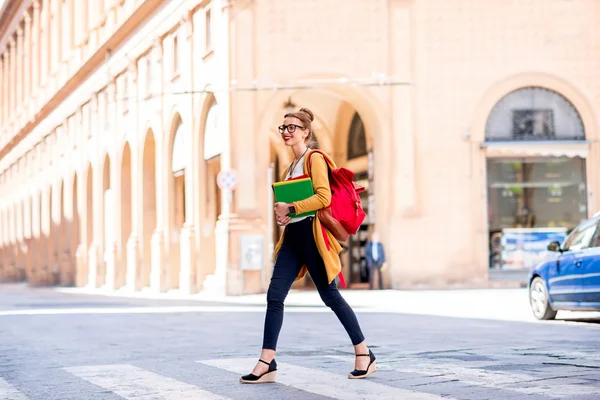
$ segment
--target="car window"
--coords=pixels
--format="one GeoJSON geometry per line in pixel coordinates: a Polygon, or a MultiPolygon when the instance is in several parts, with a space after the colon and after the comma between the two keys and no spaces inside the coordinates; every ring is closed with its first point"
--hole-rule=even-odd
{"type": "Polygon", "coordinates": [[[582,250],[590,247],[591,242],[595,235],[597,228],[597,222],[580,228],[572,235],[568,238],[565,244],[565,250],[576,251],[582,250]]]}
{"type": "Polygon", "coordinates": [[[600,230],[597,229],[593,239],[590,247],[600,247],[600,230]]]}

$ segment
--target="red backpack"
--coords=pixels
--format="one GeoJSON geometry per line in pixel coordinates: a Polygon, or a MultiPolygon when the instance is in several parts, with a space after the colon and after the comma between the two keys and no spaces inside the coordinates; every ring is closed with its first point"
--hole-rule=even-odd
{"type": "Polygon", "coordinates": [[[332,196],[330,205],[327,207],[318,211],[317,215],[320,221],[333,235],[339,241],[346,241],[351,234],[356,234],[366,215],[362,207],[362,203],[359,195],[365,188],[353,182],[354,174],[351,170],[344,168],[334,168],[328,156],[318,150],[314,150],[307,159],[309,174],[311,170],[311,156],[315,153],[320,153],[324,158],[327,163],[330,187],[332,196]]]}

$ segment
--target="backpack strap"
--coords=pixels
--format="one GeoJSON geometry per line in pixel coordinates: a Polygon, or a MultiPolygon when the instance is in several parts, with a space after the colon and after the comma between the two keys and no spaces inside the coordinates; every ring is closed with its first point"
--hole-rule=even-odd
{"type": "Polygon", "coordinates": [[[311,172],[311,158],[313,154],[318,153],[322,155],[328,167],[328,175],[331,179],[331,172],[333,168],[329,159],[328,155],[320,150],[315,149],[310,152],[308,157],[306,161],[307,163],[307,168],[310,176],[311,172]]]}

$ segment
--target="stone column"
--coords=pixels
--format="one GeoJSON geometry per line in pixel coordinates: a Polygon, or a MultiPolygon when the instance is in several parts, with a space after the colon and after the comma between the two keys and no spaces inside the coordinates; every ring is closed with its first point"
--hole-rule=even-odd
{"type": "MultiPolygon", "coordinates": [[[[151,289],[156,292],[165,292],[168,288],[168,280],[167,273],[168,267],[167,262],[170,240],[166,240],[168,213],[167,193],[168,189],[166,179],[170,166],[165,165],[166,157],[165,144],[169,133],[161,130],[161,132],[154,132],[156,141],[155,155],[156,209],[156,228],[152,235],[151,244],[151,289]]],[[[146,73],[151,73],[152,78],[150,84],[152,88],[151,93],[160,93],[163,86],[163,71],[162,67],[163,55],[162,39],[158,38],[154,42],[154,47],[149,57],[151,57],[151,71],[146,71],[146,73]]],[[[150,102],[152,105],[151,109],[162,113],[162,103],[159,98],[155,98],[150,102]]]]}
{"type": "MultiPolygon", "coordinates": [[[[16,45],[15,38],[11,37],[9,44],[9,61],[11,68],[10,78],[9,83],[10,87],[9,91],[10,95],[10,107],[9,112],[12,117],[11,120],[15,120],[17,105],[17,80],[16,45]]],[[[15,132],[11,132],[11,134],[15,132]]]]}
{"type": "MultiPolygon", "coordinates": [[[[77,195],[77,203],[75,206],[77,207],[79,216],[78,220],[79,226],[78,225],[80,239],[75,252],[76,267],[75,284],[78,287],[89,285],[89,264],[87,243],[89,239],[87,233],[88,229],[87,212],[87,179],[83,179],[87,174],[87,166],[82,162],[84,166],[79,168],[81,172],[78,174],[77,195]]],[[[79,120],[81,122],[81,112],[79,120]]],[[[83,150],[81,153],[84,154],[83,150]]]]}
{"type": "MultiPolygon", "coordinates": [[[[0,87],[0,127],[5,126],[6,122],[5,104],[4,95],[5,91],[4,82],[4,73],[5,73],[3,61],[3,56],[2,58],[0,54],[0,84],[2,84],[2,87],[0,87]]],[[[1,136],[2,132],[0,129],[0,144],[2,140],[1,136]]]]}
{"type": "MultiPolygon", "coordinates": [[[[195,214],[196,210],[193,190],[197,172],[193,167],[193,150],[191,146],[187,146],[184,178],[185,182],[185,219],[180,236],[180,265],[179,288],[184,293],[191,293],[195,291],[197,286],[196,263],[196,244],[194,228],[195,214]]],[[[193,30],[192,17],[187,10],[181,19],[180,36],[180,77],[183,87],[188,88],[194,87],[193,80],[193,30]]],[[[181,103],[183,113],[188,116],[193,116],[193,96],[186,96],[181,103]]],[[[188,128],[181,133],[187,135],[185,142],[192,145],[195,127],[191,118],[186,123],[188,128]]]]}
{"type": "MultiPolygon", "coordinates": [[[[106,120],[108,122],[105,134],[111,136],[111,140],[103,146],[109,149],[111,163],[110,170],[110,189],[112,193],[112,199],[109,204],[114,208],[114,213],[112,216],[113,223],[109,226],[104,226],[105,217],[103,211],[103,232],[109,231],[108,233],[109,241],[103,245],[103,259],[105,263],[106,273],[105,275],[106,279],[105,286],[107,290],[113,290],[118,288],[117,285],[120,278],[120,264],[119,247],[117,241],[117,231],[121,226],[115,222],[120,221],[121,213],[121,202],[113,199],[120,199],[120,166],[115,157],[114,145],[109,142],[116,142],[116,135],[119,130],[115,129],[116,123],[116,117],[115,113],[116,109],[116,86],[114,80],[108,84],[106,95],[107,103],[105,106],[106,120]]],[[[107,207],[103,204],[103,210],[107,207]]]]}
{"type": "Polygon", "coordinates": [[[15,75],[16,83],[16,102],[15,106],[16,108],[16,112],[19,117],[21,116],[23,97],[23,80],[24,70],[23,65],[24,53],[24,49],[23,30],[20,25],[17,30],[16,53],[17,56],[16,61],[16,77],[15,75]]]}
{"type": "Polygon", "coordinates": [[[31,41],[31,93],[32,101],[29,113],[29,117],[32,118],[36,108],[37,108],[37,100],[40,83],[40,61],[41,63],[40,54],[41,50],[40,39],[40,25],[41,21],[40,14],[40,4],[39,0],[34,0],[33,5],[32,34],[31,41]]]}
{"type": "Polygon", "coordinates": [[[27,120],[30,113],[31,87],[32,69],[32,35],[31,16],[29,11],[26,11],[24,15],[25,26],[24,33],[24,53],[23,58],[24,60],[23,65],[24,75],[23,92],[25,116],[27,120]]]}
{"type": "MultiPolygon", "coordinates": [[[[264,203],[260,202],[265,192],[261,189],[267,186],[266,174],[256,172],[260,167],[268,165],[268,152],[264,151],[269,145],[267,136],[254,133],[229,141],[230,166],[237,171],[239,182],[234,194],[229,217],[227,277],[226,293],[232,295],[240,295],[250,293],[258,293],[262,291],[262,275],[265,268],[264,258],[266,242],[264,238],[267,231],[264,213],[264,203]],[[245,249],[241,248],[245,240],[255,240],[254,245],[259,247],[258,252],[263,259],[257,270],[244,270],[245,249]]],[[[234,59],[253,59],[256,51],[254,37],[256,28],[255,23],[254,6],[243,9],[235,10],[236,18],[231,21],[231,31],[234,36],[230,40],[236,44],[231,52],[234,59]]],[[[242,92],[230,97],[228,113],[221,119],[232,121],[227,133],[243,131],[243,126],[257,126],[256,93],[250,92],[242,92]],[[250,118],[243,121],[233,116],[242,114],[250,118]]],[[[255,70],[252,65],[235,65],[230,73],[241,82],[251,82],[255,76],[255,70]]],[[[227,25],[228,18],[218,24],[227,25]]]]}
{"type": "Polygon", "coordinates": [[[61,43],[60,26],[61,22],[60,13],[60,4],[61,0],[50,0],[51,4],[51,10],[52,16],[51,21],[50,34],[51,52],[50,56],[51,74],[54,77],[56,77],[60,63],[61,55],[61,43]]]}
{"type": "Polygon", "coordinates": [[[142,235],[142,225],[143,211],[141,207],[142,202],[141,198],[142,182],[142,157],[144,136],[139,137],[140,133],[145,136],[145,132],[139,132],[138,116],[137,93],[137,85],[138,71],[136,62],[132,61],[129,65],[126,78],[128,81],[125,96],[128,110],[127,129],[123,129],[128,132],[131,149],[131,197],[132,205],[131,209],[132,229],[129,238],[124,238],[127,242],[127,248],[126,287],[128,291],[135,291],[141,288],[141,280],[140,276],[141,268],[141,251],[140,242],[142,235]]]}
{"type": "MultiPolygon", "coordinates": [[[[3,55],[3,69],[4,73],[3,78],[3,84],[1,89],[3,93],[2,102],[2,106],[4,113],[4,126],[7,127],[11,120],[10,103],[10,88],[9,84],[11,76],[11,70],[9,62],[9,51],[6,51],[3,55]]],[[[2,140],[6,140],[3,137],[2,140]]]]}
{"type": "Polygon", "coordinates": [[[50,51],[49,47],[50,25],[49,23],[50,19],[50,4],[49,0],[43,0],[41,12],[41,23],[42,31],[40,35],[40,56],[41,60],[40,65],[40,85],[44,90],[40,102],[44,102],[46,97],[46,92],[48,80],[50,51]]]}

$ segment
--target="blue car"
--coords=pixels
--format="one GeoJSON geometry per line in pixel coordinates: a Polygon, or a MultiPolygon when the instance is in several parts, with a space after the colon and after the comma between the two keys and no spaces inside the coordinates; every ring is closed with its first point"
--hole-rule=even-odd
{"type": "Polygon", "coordinates": [[[600,231],[599,227],[600,215],[595,215],[594,217],[583,222],[566,237],[563,243],[553,242],[548,245],[548,249],[551,253],[546,259],[538,264],[530,271],[529,280],[529,295],[530,303],[534,316],[540,320],[550,320],[555,318],[558,310],[595,311],[600,311],[600,231]]]}

